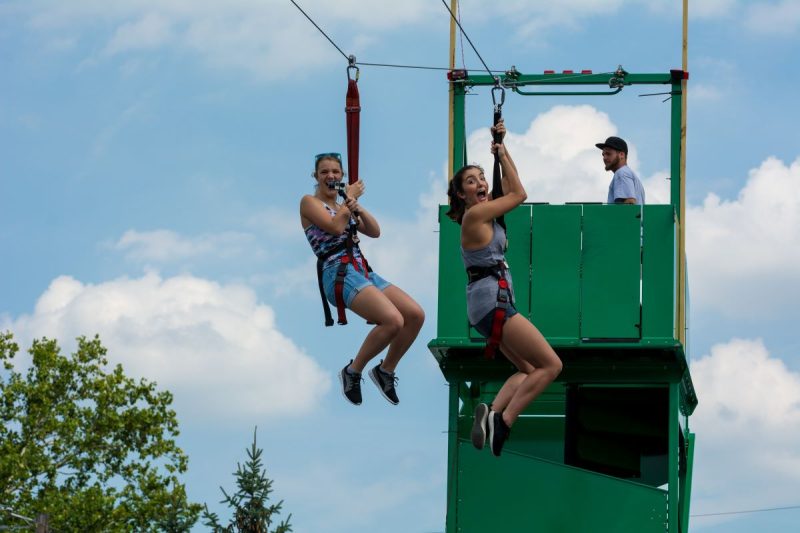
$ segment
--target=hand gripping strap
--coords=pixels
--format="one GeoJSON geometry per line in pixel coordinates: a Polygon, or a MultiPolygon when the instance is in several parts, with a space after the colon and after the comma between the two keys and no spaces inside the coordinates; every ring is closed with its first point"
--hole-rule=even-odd
{"type": "MultiPolygon", "coordinates": [[[[495,152],[494,157],[493,171],[492,192],[492,199],[496,199],[503,196],[502,183],[502,174],[500,162],[498,154],[495,152]]],[[[502,114],[499,108],[496,108],[494,115],[494,126],[496,126],[501,118],[502,114]]],[[[503,214],[496,218],[499,225],[506,231],[506,226],[503,214]]],[[[494,134],[493,139],[495,143],[501,143],[502,139],[499,135],[494,134]]]]}

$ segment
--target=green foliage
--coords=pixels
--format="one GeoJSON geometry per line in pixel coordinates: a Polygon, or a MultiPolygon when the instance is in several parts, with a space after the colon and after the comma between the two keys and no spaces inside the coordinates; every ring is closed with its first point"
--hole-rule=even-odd
{"type": "Polygon", "coordinates": [[[220,486],[224,499],[220,502],[227,504],[229,508],[233,509],[233,516],[227,528],[220,525],[218,514],[209,512],[207,505],[203,514],[204,524],[212,529],[215,533],[288,533],[292,531],[290,524],[291,514],[285,520],[280,522],[272,532],[268,530],[273,521],[273,516],[280,513],[283,501],[267,506],[266,504],[272,491],[272,481],[267,478],[261,459],[263,450],[257,447],[255,430],[253,443],[247,451],[248,459],[243,466],[237,462],[237,470],[235,476],[238,490],[231,496],[220,486]]]}
{"type": "MultiPolygon", "coordinates": [[[[70,356],[63,356],[55,340],[35,340],[30,348],[31,364],[24,372],[17,369],[14,358],[19,349],[11,333],[0,333],[0,421],[0,503],[27,517],[48,512],[52,528],[61,531],[103,532],[124,531],[188,531],[198,518],[202,506],[188,502],[184,487],[176,477],[187,470],[188,458],[173,440],[179,433],[175,412],[171,409],[172,397],[168,391],[156,391],[155,383],[126,377],[121,366],[109,369],[105,349],[98,338],[78,338],[77,351],[70,356]]],[[[0,513],[0,526],[9,518],[0,513]]]]}

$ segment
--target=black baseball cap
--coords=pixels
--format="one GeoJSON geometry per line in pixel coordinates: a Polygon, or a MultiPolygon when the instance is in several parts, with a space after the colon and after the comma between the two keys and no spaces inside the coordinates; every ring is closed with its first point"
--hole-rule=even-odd
{"type": "Polygon", "coordinates": [[[618,137],[612,136],[608,137],[604,143],[597,143],[596,147],[600,149],[609,148],[628,154],[628,147],[626,142],[622,139],[618,137]]]}

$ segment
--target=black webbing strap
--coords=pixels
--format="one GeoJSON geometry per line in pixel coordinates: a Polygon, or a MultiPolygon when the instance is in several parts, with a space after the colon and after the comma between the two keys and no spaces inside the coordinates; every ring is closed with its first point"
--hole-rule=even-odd
{"type": "Polygon", "coordinates": [[[323,266],[325,260],[337,253],[347,248],[347,243],[342,243],[326,253],[322,254],[317,257],[317,265],[316,265],[319,289],[324,312],[325,318],[325,327],[333,326],[334,322],[325,293],[322,280],[323,266]]]}
{"type": "MultiPolygon", "coordinates": [[[[492,89],[492,97],[494,105],[493,125],[496,127],[502,117],[502,107],[505,95],[503,87],[499,83],[499,79],[496,78],[496,84],[492,89]],[[496,98],[495,93],[498,89],[501,95],[499,103],[496,98]]],[[[503,196],[502,183],[502,175],[500,162],[498,153],[494,153],[492,193],[492,199],[496,199],[503,196]]],[[[503,214],[495,219],[501,227],[506,231],[506,226],[503,214]]],[[[496,131],[493,134],[493,142],[497,144],[502,144],[502,138],[496,131]]]]}

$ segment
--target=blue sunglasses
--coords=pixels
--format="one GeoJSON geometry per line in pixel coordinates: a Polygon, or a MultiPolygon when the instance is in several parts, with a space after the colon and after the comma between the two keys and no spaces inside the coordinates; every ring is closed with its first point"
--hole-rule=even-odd
{"type": "Polygon", "coordinates": [[[315,158],[315,165],[320,159],[328,157],[332,157],[338,160],[341,164],[342,160],[341,155],[340,153],[332,152],[328,153],[321,153],[316,155],[315,158]]]}

